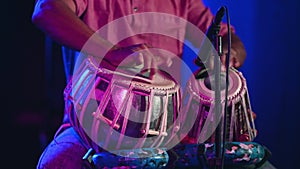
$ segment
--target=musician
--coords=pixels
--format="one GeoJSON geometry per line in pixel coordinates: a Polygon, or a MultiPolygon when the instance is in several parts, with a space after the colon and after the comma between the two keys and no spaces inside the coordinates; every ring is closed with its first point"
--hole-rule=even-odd
{"type": "MultiPolygon", "coordinates": [[[[190,22],[199,28],[202,32],[206,32],[213,20],[214,16],[209,8],[205,6],[201,0],[103,0],[36,0],[36,2],[32,17],[32,22],[48,36],[63,46],[63,55],[66,68],[67,81],[71,80],[74,65],[77,53],[84,48],[84,52],[96,57],[102,57],[103,51],[109,51],[103,60],[103,67],[114,70],[129,53],[133,53],[138,49],[143,49],[144,53],[137,53],[129,56],[127,59],[128,68],[132,66],[133,62],[143,62],[154,67],[165,65],[177,67],[171,63],[173,59],[155,55],[159,61],[147,56],[154,55],[147,49],[154,48],[158,48],[170,51],[180,58],[183,52],[183,44],[177,40],[160,35],[146,34],[141,34],[130,37],[118,43],[112,42],[106,37],[96,36],[96,31],[110,23],[125,16],[147,12],[154,12],[174,15],[190,22]],[[83,48],[88,41],[89,47],[83,48]]],[[[69,122],[69,117],[65,115],[61,127],[57,132],[53,140],[48,146],[40,157],[37,168],[68,168],[77,169],[82,168],[82,158],[87,151],[84,145],[85,143],[74,129],[69,122]]],[[[232,36],[232,44],[230,65],[238,68],[243,65],[246,56],[246,52],[242,42],[234,32],[234,28],[231,26],[232,36]]],[[[220,60],[224,63],[227,50],[226,36],[227,32],[226,24],[222,23],[221,26],[220,34],[224,36],[224,53],[220,60]]],[[[133,23],[132,27],[142,24],[137,21],[133,23]]],[[[195,47],[200,45],[195,39],[195,47]]],[[[122,31],[121,27],[118,31],[122,31]]]]}

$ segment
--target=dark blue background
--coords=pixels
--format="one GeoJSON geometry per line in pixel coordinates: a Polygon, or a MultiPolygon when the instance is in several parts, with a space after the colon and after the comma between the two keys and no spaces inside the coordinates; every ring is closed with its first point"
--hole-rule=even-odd
{"type": "MultiPolygon", "coordinates": [[[[295,0],[249,0],[223,1],[219,0],[211,1],[205,0],[206,4],[211,6],[213,13],[223,4],[228,7],[232,23],[235,27],[237,33],[245,44],[248,55],[245,63],[241,69],[247,80],[252,107],[257,115],[256,123],[259,133],[256,141],[268,147],[272,153],[271,161],[277,168],[282,169],[299,168],[298,152],[300,152],[298,135],[300,130],[299,109],[300,84],[299,75],[300,71],[299,52],[299,18],[297,13],[300,9],[300,2],[295,0]]],[[[14,168],[34,168],[42,150],[51,138],[58,127],[62,116],[63,107],[62,96],[65,80],[59,46],[54,43],[50,43],[46,46],[46,36],[31,24],[31,17],[34,1],[10,1],[3,5],[2,15],[1,38],[2,42],[1,53],[1,89],[3,118],[1,118],[1,142],[2,152],[1,164],[7,164],[14,168]],[[53,56],[50,60],[46,60],[46,56],[51,51],[53,56]]]]}
{"type": "Polygon", "coordinates": [[[299,157],[298,153],[300,149],[298,145],[299,141],[300,119],[299,99],[300,95],[300,78],[299,39],[299,20],[300,2],[295,0],[263,0],[223,1],[219,0],[213,1],[206,0],[206,4],[210,5],[214,13],[222,4],[228,7],[232,25],[235,25],[236,31],[243,41],[247,50],[247,58],[245,63],[241,69],[247,80],[252,107],[257,115],[256,124],[259,133],[256,141],[265,145],[271,150],[272,154],[271,161],[275,167],[282,169],[299,168],[299,157]]]}

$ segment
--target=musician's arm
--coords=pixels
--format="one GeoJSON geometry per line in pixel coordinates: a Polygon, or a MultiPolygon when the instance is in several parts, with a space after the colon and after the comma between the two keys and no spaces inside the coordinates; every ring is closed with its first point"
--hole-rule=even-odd
{"type": "Polygon", "coordinates": [[[98,56],[100,50],[106,50],[111,48],[112,44],[98,36],[92,36],[95,32],[82,21],[76,13],[76,5],[74,0],[36,0],[34,11],[32,17],[32,22],[44,32],[52,39],[59,43],[80,51],[86,42],[89,40],[89,45],[87,48],[85,47],[87,53],[98,56]],[[90,37],[94,37],[91,40],[90,37]]]}
{"type": "MultiPolygon", "coordinates": [[[[242,66],[246,58],[247,53],[243,43],[239,37],[234,33],[231,33],[231,43],[230,60],[230,66],[232,66],[236,68],[238,68],[242,66]]],[[[226,33],[223,37],[223,56],[221,57],[222,63],[225,63],[225,56],[228,52],[228,37],[226,33]]]]}
{"type": "MultiPolygon", "coordinates": [[[[214,16],[211,11],[202,1],[194,0],[189,0],[189,6],[188,11],[189,9],[189,15],[188,20],[195,25],[204,33],[205,33],[210,26],[214,18],[214,16]]],[[[246,56],[246,51],[242,41],[240,39],[236,34],[235,32],[235,28],[231,25],[230,29],[232,37],[231,54],[230,65],[235,67],[238,68],[242,66],[245,60],[246,56]]],[[[223,64],[225,64],[225,54],[228,52],[227,47],[228,43],[227,38],[227,31],[228,33],[227,24],[223,22],[221,24],[220,34],[222,35],[223,39],[223,51],[224,55],[221,58],[223,64]]],[[[196,39],[194,39],[198,37],[192,34],[189,37],[189,32],[187,32],[188,37],[196,47],[200,47],[202,42],[202,40],[196,39]]]]}

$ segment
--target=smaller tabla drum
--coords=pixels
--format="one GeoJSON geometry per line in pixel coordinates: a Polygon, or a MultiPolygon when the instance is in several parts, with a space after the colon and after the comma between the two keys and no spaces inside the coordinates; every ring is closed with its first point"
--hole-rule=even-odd
{"type": "MultiPolygon", "coordinates": [[[[220,117],[224,117],[225,104],[225,74],[221,73],[220,81],[221,93],[221,115],[217,115],[215,112],[215,107],[214,90],[212,90],[211,84],[214,84],[213,77],[208,75],[208,71],[204,69],[196,72],[199,78],[192,78],[187,82],[186,89],[183,96],[183,110],[182,123],[186,123],[187,116],[195,113],[196,120],[192,128],[188,132],[187,136],[182,141],[182,143],[215,143],[215,130],[220,122],[222,122],[222,135],[223,133],[224,120],[220,117]]],[[[246,80],[240,71],[230,67],[229,72],[229,81],[227,102],[226,125],[226,141],[230,142],[233,141],[252,141],[256,136],[256,132],[253,114],[250,103],[246,80]]]]}
{"type": "Polygon", "coordinates": [[[74,76],[71,83],[69,83],[65,91],[65,99],[69,106],[65,109],[70,117],[71,124],[79,134],[88,148],[93,147],[96,151],[109,150],[115,151],[115,150],[159,147],[174,136],[179,127],[176,123],[178,116],[180,101],[179,85],[165,72],[159,70],[152,80],[143,74],[131,74],[124,70],[112,71],[98,66],[91,56],[82,61],[82,63],[76,71],[76,76],[74,76]]]}

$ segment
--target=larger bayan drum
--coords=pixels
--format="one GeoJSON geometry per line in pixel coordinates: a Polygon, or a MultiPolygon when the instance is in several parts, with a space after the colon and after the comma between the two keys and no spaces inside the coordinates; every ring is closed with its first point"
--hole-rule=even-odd
{"type": "MultiPolygon", "coordinates": [[[[219,115],[215,113],[215,103],[213,86],[214,82],[213,77],[208,75],[208,71],[204,69],[196,73],[199,75],[199,79],[192,78],[187,83],[185,92],[183,96],[184,101],[182,122],[185,123],[188,115],[190,114],[197,113],[195,122],[188,134],[182,142],[185,143],[204,143],[202,142],[214,143],[215,139],[215,130],[220,122],[223,125],[224,113],[225,107],[225,74],[221,73],[221,106],[222,114],[219,115]]],[[[248,92],[246,81],[242,73],[232,67],[229,71],[229,81],[227,103],[226,124],[226,141],[230,142],[235,141],[252,141],[256,136],[255,125],[248,92]]]]}
{"type": "Polygon", "coordinates": [[[145,148],[157,148],[161,146],[173,137],[179,128],[178,121],[177,123],[180,101],[179,85],[166,72],[160,71],[152,78],[148,78],[147,73],[139,74],[133,74],[126,70],[119,70],[113,71],[99,67],[93,59],[88,57],[82,63],[78,68],[71,82],[67,87],[65,91],[65,97],[68,107],[66,109],[70,117],[71,124],[79,134],[88,148],[93,148],[97,151],[105,150],[110,151],[145,148]]]}

